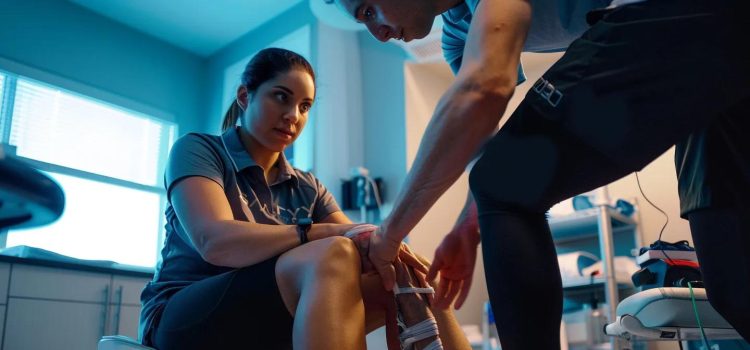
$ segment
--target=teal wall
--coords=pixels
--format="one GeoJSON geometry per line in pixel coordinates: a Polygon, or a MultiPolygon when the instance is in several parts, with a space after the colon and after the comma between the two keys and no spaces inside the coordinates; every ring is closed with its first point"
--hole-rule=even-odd
{"type": "Polygon", "coordinates": [[[0,7],[0,57],[22,65],[157,109],[172,115],[180,127],[180,134],[202,128],[205,107],[204,94],[205,68],[204,59],[68,2],[56,0],[2,0],[0,7]]]}
{"type": "MultiPolygon", "coordinates": [[[[226,68],[301,27],[309,25],[311,30],[311,62],[319,71],[347,69],[330,64],[323,69],[327,62],[317,62],[319,42],[319,27],[306,2],[302,2],[273,20],[246,34],[207,58],[193,54],[66,1],[54,0],[1,0],[0,17],[0,70],[4,60],[73,82],[73,86],[62,86],[77,92],[92,95],[80,87],[88,87],[104,92],[105,100],[117,104],[119,98],[162,111],[174,117],[181,134],[192,131],[217,132],[223,115],[223,81],[226,68]]],[[[355,157],[347,167],[365,165],[373,176],[383,177],[387,184],[390,203],[404,179],[406,170],[405,136],[404,51],[394,45],[386,45],[376,41],[365,31],[356,35],[355,45],[347,46],[352,50],[359,50],[361,72],[357,80],[361,79],[361,113],[356,107],[347,118],[361,118],[363,137],[348,139],[346,148],[361,150],[362,156],[355,157]]],[[[319,170],[340,162],[340,152],[318,152],[314,165],[319,170]]],[[[345,171],[337,171],[328,182],[328,186],[338,186],[337,179],[349,176],[345,171]]],[[[355,72],[343,72],[354,79],[355,72]]],[[[325,96],[329,102],[338,96],[325,96]]],[[[307,132],[319,133],[310,127],[307,132]]],[[[327,77],[319,77],[322,83],[327,77]]]]}

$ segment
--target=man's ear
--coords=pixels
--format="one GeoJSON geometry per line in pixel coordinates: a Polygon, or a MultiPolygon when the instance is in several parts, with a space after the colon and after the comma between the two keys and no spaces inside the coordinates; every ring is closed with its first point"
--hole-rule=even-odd
{"type": "Polygon", "coordinates": [[[248,105],[248,101],[249,93],[247,87],[243,85],[242,85],[238,87],[236,97],[237,102],[242,109],[246,110],[248,105]]]}

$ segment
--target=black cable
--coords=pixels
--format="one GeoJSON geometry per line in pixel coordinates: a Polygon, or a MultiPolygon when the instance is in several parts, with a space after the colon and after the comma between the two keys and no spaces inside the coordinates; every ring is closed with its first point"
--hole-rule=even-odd
{"type": "Polygon", "coordinates": [[[679,347],[680,350],[684,350],[683,346],[682,341],[678,341],[679,347]]]}
{"type": "MultiPolygon", "coordinates": [[[[645,194],[643,190],[639,179],[638,172],[635,172],[636,181],[640,192],[646,201],[657,210],[664,215],[666,220],[660,231],[658,239],[661,242],[663,233],[669,222],[669,217],[667,213],[652,202],[645,194]]],[[[663,243],[661,246],[661,251],[670,263],[674,264],[674,261],[668,256],[663,248],[663,243]]]]}

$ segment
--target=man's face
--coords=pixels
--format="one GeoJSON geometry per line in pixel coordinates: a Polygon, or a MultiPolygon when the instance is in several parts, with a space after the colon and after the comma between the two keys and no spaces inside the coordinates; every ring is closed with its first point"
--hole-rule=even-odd
{"type": "Polygon", "coordinates": [[[436,15],[429,0],[336,0],[341,7],[359,22],[365,25],[371,34],[377,39],[383,42],[392,39],[408,41],[425,37],[430,31],[436,15]]]}

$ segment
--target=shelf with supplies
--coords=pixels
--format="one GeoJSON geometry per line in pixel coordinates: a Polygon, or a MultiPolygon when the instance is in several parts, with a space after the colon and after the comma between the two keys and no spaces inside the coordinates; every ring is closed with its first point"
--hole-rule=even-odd
{"type": "Polygon", "coordinates": [[[637,266],[631,253],[642,245],[637,201],[631,204],[628,211],[622,211],[621,207],[603,204],[610,203],[608,192],[604,189],[599,193],[602,197],[590,208],[577,210],[566,215],[553,216],[547,219],[559,258],[563,287],[563,306],[568,346],[577,349],[590,349],[599,342],[607,342],[607,349],[623,349],[614,339],[602,338],[600,334],[589,330],[595,322],[592,312],[600,312],[606,315],[614,314],[616,306],[621,300],[637,291],[630,277],[637,266]],[[607,272],[609,265],[613,271],[607,272]]]}
{"type": "MultiPolygon", "coordinates": [[[[605,282],[605,278],[601,277],[597,277],[592,280],[587,277],[582,277],[579,279],[570,279],[563,282],[563,288],[567,291],[573,291],[579,289],[585,289],[593,287],[599,287],[603,286],[605,282]]],[[[632,281],[618,281],[618,288],[623,289],[630,289],[634,288],[632,281]]]]}
{"type": "MultiPolygon", "coordinates": [[[[607,255],[602,253],[601,239],[606,230],[600,226],[600,207],[582,210],[566,216],[553,217],[548,220],[558,255],[569,253],[587,254],[589,263],[583,266],[591,266],[595,264],[602,264],[607,255]]],[[[612,249],[612,257],[616,263],[626,263],[623,257],[631,257],[631,253],[641,244],[637,221],[634,217],[626,216],[622,214],[614,208],[606,207],[606,215],[609,219],[612,249]]],[[[591,279],[585,270],[581,270],[582,276],[576,276],[569,273],[563,279],[563,288],[568,292],[574,290],[601,287],[607,283],[604,276],[598,275],[591,279]]],[[[618,289],[633,289],[633,284],[628,273],[615,268],[616,272],[615,277],[618,289]]],[[[572,270],[569,265],[566,270],[572,270]]],[[[600,265],[599,270],[604,268],[600,265]]]]}
{"type": "MultiPolygon", "coordinates": [[[[592,208],[575,212],[569,215],[548,218],[548,222],[558,253],[561,254],[580,250],[589,252],[601,258],[603,255],[600,250],[600,238],[603,233],[599,225],[600,208],[592,208]]],[[[631,256],[632,250],[638,248],[641,244],[637,221],[634,217],[624,215],[614,208],[606,206],[606,212],[610,222],[615,256],[631,256]]]]}
{"type": "MultiPolygon", "coordinates": [[[[561,242],[596,236],[598,233],[598,224],[599,208],[589,208],[591,209],[581,210],[569,215],[549,218],[548,221],[555,242],[561,242]]],[[[636,220],[630,217],[621,214],[614,208],[608,207],[607,212],[611,219],[612,227],[614,231],[619,231],[636,228],[637,224],[636,220]]]]}

